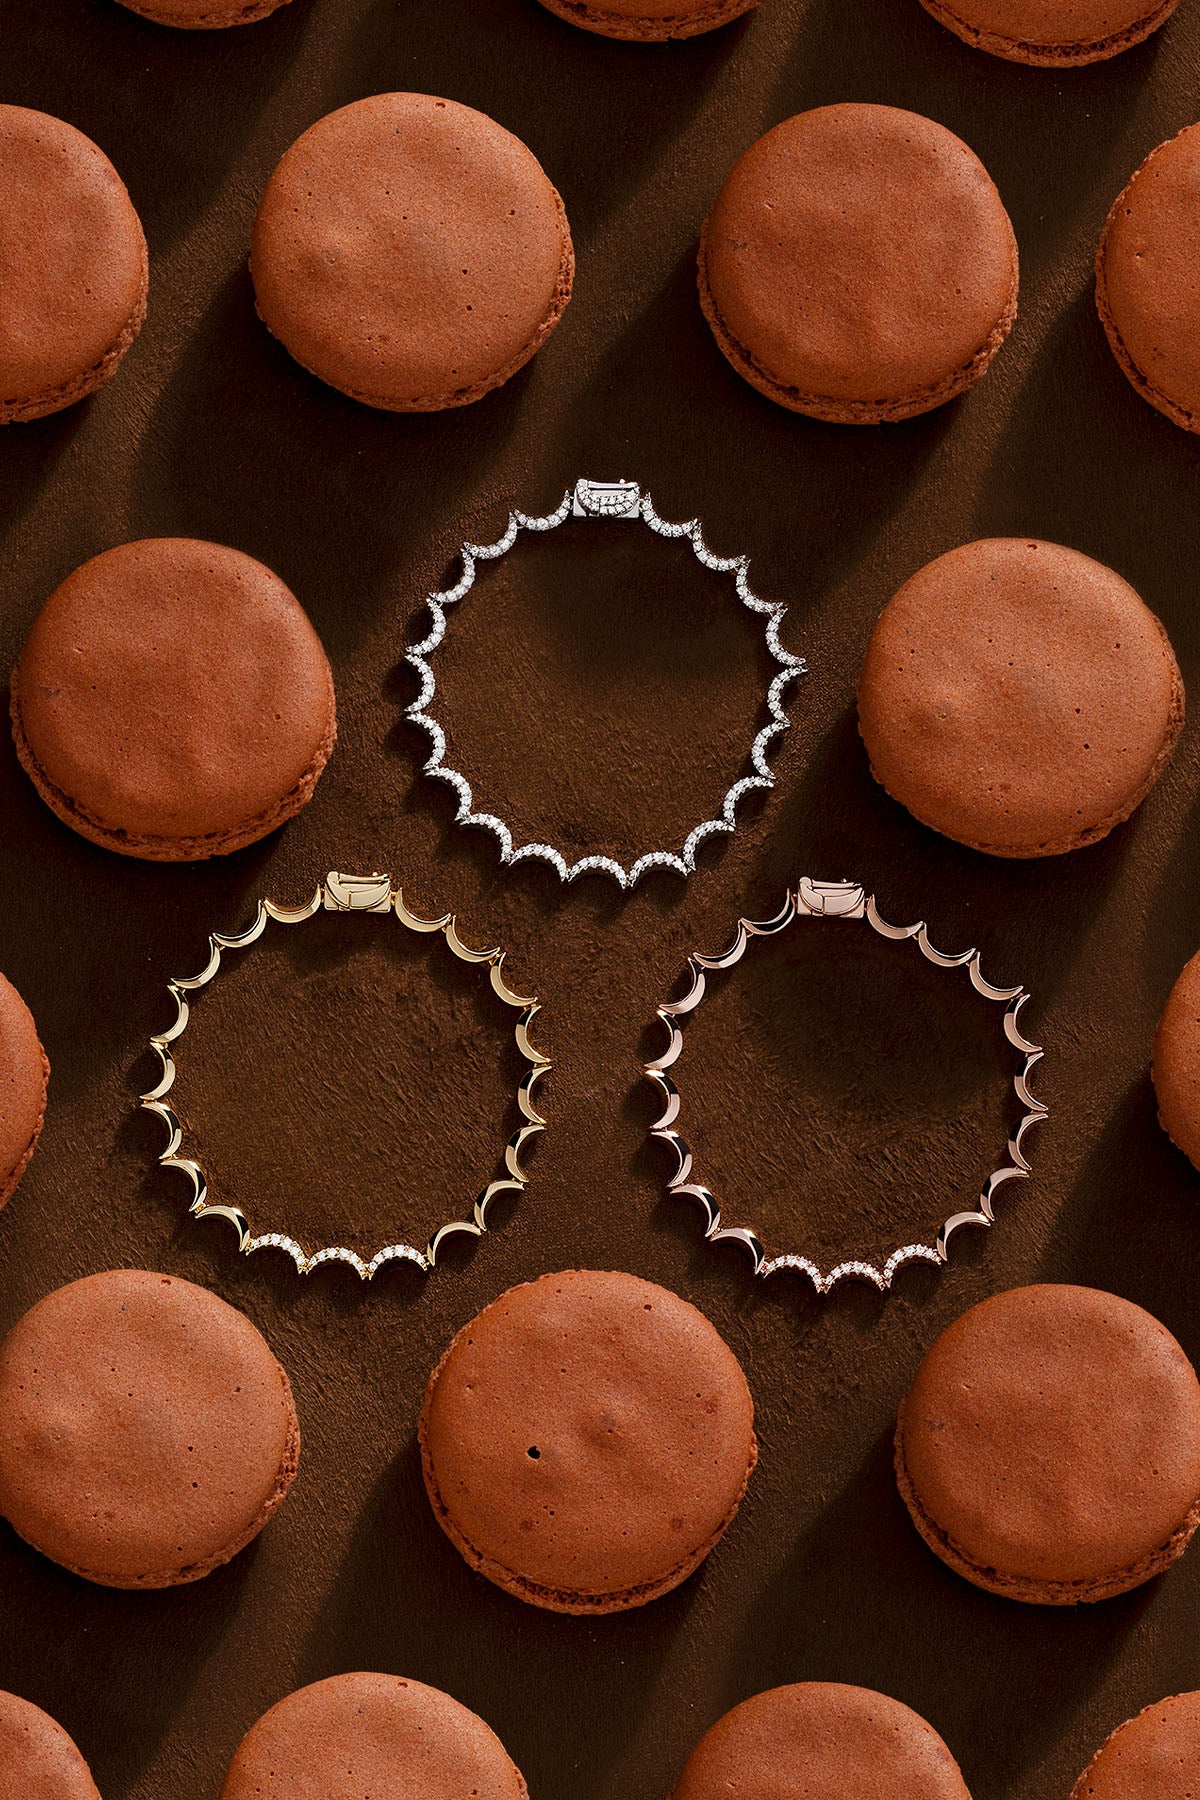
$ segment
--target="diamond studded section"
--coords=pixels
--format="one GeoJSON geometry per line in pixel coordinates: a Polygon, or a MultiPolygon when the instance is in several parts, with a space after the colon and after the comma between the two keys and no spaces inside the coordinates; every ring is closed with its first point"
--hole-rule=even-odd
{"type": "Polygon", "coordinates": [[[740,918],[730,943],[714,953],[694,952],[687,961],[685,990],[678,999],[659,1005],[656,1016],[666,1032],[666,1046],[641,1072],[657,1088],[663,1107],[648,1132],[671,1151],[672,1167],[665,1186],[669,1195],[691,1201],[701,1212],[705,1240],[714,1244],[734,1242],[749,1256],[755,1277],[790,1272],[807,1278],[819,1296],[828,1296],[843,1280],[862,1280],[887,1293],[900,1269],[915,1261],[944,1266],[955,1234],[967,1227],[989,1229],[995,1222],[994,1199],[1006,1182],[1028,1179],[1032,1170],[1024,1144],[1027,1134],[1048,1116],[1048,1106],[1031,1091],[1030,1078],[1044,1051],[1020,1029],[1019,1016],[1030,996],[1023,986],[998,986],[984,978],[977,949],[947,955],[931,943],[924,921],[896,927],[880,915],[874,897],[856,883],[820,881],[803,876],[775,915],[761,922],[740,918]],[[926,961],[949,972],[965,967],[973,988],[984,999],[1003,1006],[1003,1032],[1021,1060],[1011,1085],[1023,1112],[1006,1145],[1006,1159],[985,1180],[976,1208],[953,1214],[942,1223],[933,1244],[909,1243],[895,1250],[881,1267],[861,1259],[845,1260],[825,1272],[808,1256],[790,1251],[768,1257],[757,1234],[750,1227],[723,1225],[720,1204],[709,1189],[694,1179],[693,1152],[678,1128],[683,1099],[670,1071],[680,1061],[685,1043],[682,1021],[705,999],[709,971],[729,969],[741,961],[752,939],[776,934],[801,919],[863,921],[880,936],[897,943],[913,941],[926,961]]]}
{"type": "Polygon", "coordinates": [[[496,840],[503,866],[529,861],[543,861],[567,884],[590,872],[612,878],[622,890],[632,889],[649,871],[662,868],[685,878],[694,872],[698,850],[709,837],[735,831],[739,804],[747,794],[774,787],[768,753],[791,725],[783,701],[790,684],[807,672],[806,662],[783,646],[779,632],[787,611],[786,605],[762,600],[750,589],[746,556],[718,557],[707,547],[699,521],[667,522],[659,516],[649,495],[632,482],[578,481],[552,513],[540,517],[513,511],[501,536],[488,546],[466,543],[460,548],[461,574],[454,586],[427,596],[431,627],[425,638],[405,652],[405,660],[418,676],[418,695],[405,709],[405,718],[426,733],[431,748],[421,772],[451,788],[458,797],[455,823],[489,832],[496,840]],[[597,518],[641,519],[654,533],[669,538],[687,538],[698,561],[710,571],[734,575],[736,595],[744,607],[765,618],[764,638],[770,656],[779,667],[765,695],[768,719],[749,747],[752,774],[736,779],[727,792],[717,815],[694,827],[679,850],[650,850],[627,866],[609,856],[589,855],[570,863],[556,847],[542,842],[517,844],[511,826],[493,812],[475,812],[473,791],[465,775],[446,763],[448,746],[445,731],[429,710],[436,697],[436,680],[428,659],[444,640],[448,608],[462,600],[473,586],[478,561],[498,559],[512,547],[519,531],[544,532],[558,527],[571,515],[597,518]]]}
{"type": "Polygon", "coordinates": [[[167,985],[176,1013],[168,1027],[149,1041],[161,1068],[158,1082],[138,1098],[140,1107],[155,1114],[165,1127],[166,1141],[157,1159],[160,1166],[175,1169],[189,1182],[189,1211],[194,1218],[222,1218],[234,1226],[242,1255],[277,1249],[290,1256],[299,1274],[308,1275],[327,1263],[346,1263],[367,1283],[386,1263],[403,1259],[429,1274],[442,1247],[453,1236],[477,1238],[487,1233],[489,1208],[499,1195],[522,1195],[529,1179],[524,1160],[528,1146],[546,1127],[535,1095],[552,1063],[531,1040],[531,1029],[542,1007],[536,995],[523,994],[510,985],[503,971],[506,952],[499,948],[475,949],[463,940],[453,913],[430,919],[413,911],[387,875],[354,876],[332,870],[309,901],[295,907],[260,899],[251,925],[238,934],[212,933],[208,940],[208,961],[197,976],[173,978],[167,985]],[[255,1233],[240,1208],[211,1201],[205,1174],[196,1160],[183,1155],[184,1127],[176,1111],[164,1100],[177,1079],[175,1046],[186,1030],[190,1014],[189,993],[208,984],[219,972],[224,951],[248,949],[258,939],[270,920],[294,926],[323,909],[345,913],[392,913],[406,930],[420,934],[441,933],[449,953],[464,963],[486,968],[491,988],[503,1004],[518,1013],[513,1038],[525,1066],[514,1095],[523,1122],[503,1147],[504,1176],[490,1181],[475,1200],[469,1217],[448,1220],[436,1230],[423,1251],[403,1242],[387,1244],[366,1260],[346,1246],[330,1245],[308,1252],[296,1239],[282,1232],[255,1233]]]}

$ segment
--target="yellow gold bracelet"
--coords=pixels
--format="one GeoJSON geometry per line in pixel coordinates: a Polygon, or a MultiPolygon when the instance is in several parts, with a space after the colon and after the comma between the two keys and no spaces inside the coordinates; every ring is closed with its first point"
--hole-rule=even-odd
{"type": "Polygon", "coordinates": [[[428,919],[413,913],[388,875],[354,876],[331,871],[307,902],[289,907],[270,899],[259,900],[254,921],[239,934],[211,933],[208,962],[196,976],[174,978],[167,985],[177,1013],[169,1027],[149,1040],[162,1065],[160,1080],[138,1099],[141,1107],[161,1118],[168,1137],[158,1164],[182,1172],[191,1187],[190,1213],[196,1218],[217,1217],[229,1221],[237,1231],[239,1251],[247,1255],[267,1248],[288,1252],[301,1275],[334,1261],[348,1264],[367,1282],[389,1261],[404,1260],[429,1273],[443,1246],[452,1237],[478,1238],[486,1232],[488,1211],[497,1195],[522,1193],[528,1180],[523,1160],[526,1145],[546,1127],[534,1099],[535,1089],[552,1064],[530,1041],[530,1029],[541,1008],[536,996],[522,995],[509,986],[503,976],[504,950],[473,950],[461,939],[454,914],[428,919]],[[345,1246],[330,1245],[308,1252],[294,1237],[278,1231],[256,1232],[241,1207],[209,1201],[207,1180],[198,1161],[181,1153],[185,1131],[176,1110],[166,1101],[176,1081],[175,1047],[188,1025],[191,993],[206,986],[217,974],[225,951],[247,949],[257,941],[270,921],[292,926],[311,918],[320,910],[348,913],[393,914],[408,931],[420,934],[441,933],[450,952],[462,962],[487,968],[491,988],[502,1002],[520,1013],[513,1037],[526,1066],[515,1095],[523,1122],[504,1147],[505,1175],[489,1182],[475,1200],[470,1217],[451,1219],[436,1230],[423,1250],[402,1242],[388,1243],[366,1260],[345,1246]]]}

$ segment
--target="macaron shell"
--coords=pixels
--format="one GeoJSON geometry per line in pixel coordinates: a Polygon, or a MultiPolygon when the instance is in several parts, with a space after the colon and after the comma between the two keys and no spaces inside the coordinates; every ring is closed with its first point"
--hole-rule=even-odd
{"type": "Polygon", "coordinates": [[[1081,65],[1109,58],[1142,41],[1166,22],[1179,0],[1097,0],[948,0],[922,0],[922,4],[937,20],[973,46],[1006,59],[1030,65],[1056,67],[1081,65]]]}
{"type": "Polygon", "coordinates": [[[46,1085],[50,1075],[50,1065],[39,1041],[32,1014],[13,985],[0,974],[0,1207],[7,1202],[28,1166],[46,1117],[46,1085]]]}
{"type": "Polygon", "coordinates": [[[86,1763],[66,1731],[45,1712],[20,1697],[0,1691],[0,1800],[101,1800],[86,1763]]]}
{"type": "Polygon", "coordinates": [[[1154,1037],[1152,1075],[1160,1122],[1178,1148],[1200,1169],[1200,953],[1195,954],[1185,966],[1170,993],[1154,1037]]]}
{"type": "Polygon", "coordinates": [[[687,1302],[659,1287],[625,1274],[569,1271],[512,1289],[460,1331],[431,1378],[420,1423],[426,1486],[440,1523],[474,1567],[521,1598],[561,1611],[602,1611],[641,1604],[685,1579],[715,1544],[735,1512],[756,1459],[752,1404],[741,1366],[710,1323],[687,1302]]]}
{"type": "Polygon", "coordinates": [[[1190,431],[1200,430],[1200,125],[1191,125],[1153,151],[1136,172],[1109,212],[1097,257],[1097,306],[1116,360],[1142,397],[1176,424],[1190,431]]]}
{"type": "Polygon", "coordinates": [[[971,1800],[958,1767],[946,1744],[925,1720],[895,1699],[858,1687],[815,1682],[777,1688],[752,1697],[719,1719],[691,1753],[672,1800],[835,1800],[956,1800],[971,1800]]]}
{"type": "Polygon", "coordinates": [[[0,1349],[0,1510],[22,1538],[51,1559],[95,1582],[116,1587],[159,1587],[195,1580],[231,1557],[258,1533],[285,1496],[298,1463],[299,1435],[288,1379],[251,1321],[204,1288],[150,1271],[122,1270],[91,1276],[50,1293],[19,1320],[0,1349]]]}
{"type": "Polygon", "coordinates": [[[607,37],[633,42],[659,42],[685,39],[717,29],[754,8],[759,0],[714,0],[682,7],[679,0],[610,0],[610,4],[602,6],[587,4],[585,0],[540,0],[548,10],[570,23],[607,37]]]}
{"type": "Polygon", "coordinates": [[[1124,1591],[1155,1574],[1182,1550],[1200,1518],[1200,1384],[1180,1345],[1150,1313],[1114,1295],[1072,1286],[1041,1285],[1004,1292],[973,1307],[942,1333],[928,1353],[900,1410],[896,1461],[902,1494],[931,1547],[976,1584],[1034,1603],[1070,1603],[1124,1591]]]}
{"type": "Polygon", "coordinates": [[[151,0],[150,4],[135,4],[133,0],[120,0],[128,9],[152,22],[181,29],[202,30],[221,29],[255,22],[278,10],[287,0],[217,0],[216,5],[210,0],[197,6],[196,0],[151,0]]]}
{"type": "Polygon", "coordinates": [[[68,825],[108,847],[134,855],[172,860],[227,851],[262,836],[304,805],[332,748],[335,722],[332,676],[321,643],[294,596],[270,569],[231,548],[190,539],[148,539],[121,546],[84,563],[48,598],[31,631],[11,680],[14,737],[21,760],[47,802],[68,825]]]}
{"type": "Polygon", "coordinates": [[[526,1800],[527,1786],[499,1740],[482,1719],[446,1694],[418,1683],[383,1674],[352,1673],[323,1680],[283,1698],[252,1727],[234,1757],[218,1800],[418,1800],[526,1800]]]}
{"type": "Polygon", "coordinates": [[[1111,1735],[1072,1790],[1071,1800],[1194,1800],[1200,1792],[1200,1693],[1188,1692],[1157,1702],[1120,1727],[1111,1735]]]}
{"type": "Polygon", "coordinates": [[[978,377],[1016,316],[1017,252],[1011,225],[991,177],[967,145],[935,121],[888,106],[844,104],[815,109],[786,120],[752,145],[730,174],[706,222],[701,249],[700,296],[719,343],[736,368],[784,405],[838,422],[867,422],[910,415],[942,402],[978,377]]]}
{"type": "Polygon", "coordinates": [[[144,316],[148,278],[147,251],[141,224],[123,182],[101,149],[66,121],[18,106],[0,105],[0,212],[6,224],[0,239],[0,421],[38,417],[72,403],[106,379],[127,349],[144,316]]]}
{"type": "Polygon", "coordinates": [[[563,203],[531,151],[498,123],[472,108],[428,95],[391,92],[360,100],[320,119],[285,153],[271,178],[252,230],[251,268],[260,316],[298,362],[329,384],[368,404],[396,410],[433,410],[469,402],[508,378],[537,350],[558,321],[569,297],[575,263],[563,203]]]}
{"type": "Polygon", "coordinates": [[[1164,628],[1131,587],[1106,566],[1063,546],[1022,539],[987,539],[953,549],[916,572],[885,607],[868,646],[858,686],[859,727],[877,780],[918,819],[954,840],[993,854],[1023,858],[1061,853],[1094,841],[1130,815],[1159,776],[1183,729],[1184,693],[1178,666],[1164,628]]]}

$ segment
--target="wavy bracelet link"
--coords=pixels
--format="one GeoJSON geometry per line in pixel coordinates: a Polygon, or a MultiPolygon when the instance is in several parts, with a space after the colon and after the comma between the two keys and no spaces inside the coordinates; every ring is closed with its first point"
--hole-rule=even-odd
{"type": "Polygon", "coordinates": [[[455,586],[426,596],[432,630],[404,655],[419,680],[418,697],[405,708],[405,717],[428,735],[432,750],[421,772],[451,787],[459,798],[454,822],[490,832],[499,843],[501,863],[508,867],[530,859],[544,861],[568,884],[589,871],[609,876],[624,890],[631,889],[651,869],[664,869],[686,877],[694,872],[697,851],[710,836],[734,832],[738,805],[747,793],[773,788],[775,780],[767,758],[774,743],[791,727],[782,699],[789,685],[808,670],[806,662],[783,647],[779,634],[787,605],[762,600],[749,588],[747,556],[719,557],[709,550],[698,521],[668,522],[660,518],[649,495],[632,482],[605,483],[580,480],[552,513],[540,517],[512,511],[505,532],[490,545],[462,544],[459,553],[463,570],[455,586]],[[473,789],[465,776],[445,762],[448,745],[445,730],[429,710],[436,694],[436,680],[429,659],[443,641],[447,625],[446,609],[462,600],[473,586],[478,562],[498,559],[511,549],[520,531],[547,532],[563,524],[569,516],[642,521],[661,537],[687,540],[697,560],[710,571],[734,575],[737,597],[748,610],[765,618],[764,638],[769,655],[779,667],[764,696],[769,719],[755,737],[748,753],[753,773],[736,780],[728,790],[718,814],[693,828],[679,852],[656,850],[640,855],[629,867],[605,855],[588,855],[570,864],[558,849],[544,842],[517,843],[511,826],[494,814],[475,811],[473,789]]]}
{"type": "Polygon", "coordinates": [[[716,954],[692,953],[687,965],[688,987],[680,999],[660,1005],[656,1015],[668,1034],[667,1048],[643,1067],[643,1075],[655,1085],[665,1105],[650,1127],[650,1135],[670,1148],[675,1163],[667,1182],[667,1194],[692,1201],[700,1210],[708,1243],[734,1243],[749,1255],[755,1276],[768,1277],[787,1270],[807,1277],[822,1297],[845,1279],[861,1279],[886,1293],[899,1269],[917,1260],[941,1266],[947,1263],[952,1239],[965,1227],[990,1228],[995,1221],[993,1200],[1004,1183],[1029,1178],[1031,1168],[1024,1145],[1027,1134],[1048,1116],[1048,1107],[1030,1090],[1030,1075],[1045,1053],[1020,1029],[1020,1012],[1030,997],[1024,986],[999,987],[984,978],[977,949],[947,955],[932,946],[924,921],[905,926],[892,925],[879,914],[874,897],[852,882],[821,882],[805,877],[787,894],[780,912],[765,921],[739,920],[731,944],[716,954]],[[685,1044],[680,1021],[697,1008],[705,996],[708,972],[729,969],[740,961],[752,939],[776,935],[802,919],[863,920],[879,935],[894,942],[913,940],[922,955],[936,967],[950,971],[966,967],[972,987],[984,999],[1004,1006],[1003,1033],[1021,1060],[1011,1085],[1023,1111],[1006,1145],[1007,1157],[986,1179],[976,1208],[954,1213],[943,1222],[933,1243],[909,1243],[895,1250],[881,1267],[860,1259],[846,1260],[825,1272],[807,1255],[790,1252],[769,1257],[753,1228],[723,1225],[720,1206],[709,1188],[693,1179],[693,1152],[677,1128],[681,1107],[680,1091],[667,1071],[678,1062],[685,1044]]]}
{"type": "Polygon", "coordinates": [[[530,1029],[542,1006],[535,995],[523,995],[509,986],[502,972],[506,952],[498,948],[474,950],[462,940],[454,913],[429,920],[412,912],[388,875],[353,876],[333,871],[306,902],[293,907],[261,898],[253,922],[239,934],[211,933],[208,961],[198,974],[167,982],[177,1013],[170,1027],[149,1039],[162,1067],[159,1081],[139,1098],[139,1105],[162,1120],[168,1139],[157,1160],[161,1166],[179,1171],[191,1185],[190,1213],[197,1218],[222,1218],[234,1226],[240,1252],[247,1255],[270,1248],[287,1252],[302,1275],[334,1261],[350,1265],[365,1282],[388,1262],[404,1260],[429,1273],[445,1243],[455,1237],[479,1238],[486,1232],[489,1208],[500,1194],[523,1194],[528,1178],[523,1159],[527,1145],[546,1128],[535,1101],[535,1090],[552,1063],[531,1041],[530,1029]],[[519,1013],[513,1038],[526,1067],[515,1094],[523,1122],[504,1147],[505,1175],[488,1183],[475,1201],[470,1218],[451,1219],[436,1230],[423,1250],[403,1242],[388,1243],[367,1260],[345,1246],[330,1245],[308,1253],[294,1237],[276,1230],[257,1234],[241,1207],[209,1201],[207,1179],[198,1161],[182,1154],[185,1127],[166,1098],[176,1081],[175,1046],[187,1028],[190,1012],[189,995],[211,982],[218,972],[225,952],[250,948],[261,936],[270,921],[295,926],[322,911],[394,915],[409,932],[426,935],[440,933],[453,956],[467,964],[487,967],[492,990],[503,1003],[519,1013]]]}

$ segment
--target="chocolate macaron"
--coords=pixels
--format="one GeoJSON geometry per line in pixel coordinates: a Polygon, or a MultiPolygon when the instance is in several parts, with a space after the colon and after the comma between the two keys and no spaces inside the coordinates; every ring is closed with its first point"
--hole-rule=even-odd
{"type": "Polygon", "coordinates": [[[1088,64],[1111,58],[1147,38],[1169,18],[1179,0],[920,0],[931,15],[968,44],[1002,58],[1027,65],[1058,68],[1088,64]]]}
{"type": "Polygon", "coordinates": [[[385,93],[361,100],[321,118],[288,149],[271,177],[252,229],[251,270],[259,315],[297,361],[322,380],[365,404],[394,411],[433,411],[470,403],[507,380],[539,350],[558,322],[570,298],[575,258],[563,203],[530,149],[490,117],[459,103],[416,93],[385,93]]]}
{"type": "Polygon", "coordinates": [[[459,1332],[431,1376],[418,1429],[425,1483],[438,1522],[470,1565],[513,1596],[566,1614],[607,1613],[639,1606],[669,1591],[692,1574],[723,1534],[736,1511],[757,1457],[750,1392],[737,1359],[702,1313],[674,1294],[628,1274],[569,1270],[508,1290],[459,1332]]]}
{"type": "Polygon", "coordinates": [[[235,1754],[218,1800],[417,1800],[527,1800],[527,1785],[496,1735],[480,1717],[442,1691],[388,1674],[359,1672],[332,1677],[298,1690],[277,1703],[252,1727],[235,1754]]]}
{"type": "Polygon", "coordinates": [[[615,39],[638,42],[660,42],[690,38],[717,29],[755,7],[759,0],[609,0],[604,4],[595,4],[588,0],[542,0],[542,4],[559,17],[586,30],[615,39]]]}
{"type": "Polygon", "coordinates": [[[1034,1604],[1066,1605],[1103,1600],[1134,1588],[1166,1570],[1183,1552],[1200,1522],[1200,1383],[1182,1348],[1162,1324],[1138,1306],[1111,1293],[1067,1285],[1039,1285],[1003,1292],[971,1308],[935,1340],[901,1406],[896,1437],[896,1470],[901,1495],[924,1542],[958,1575],[995,1594],[1034,1604]]]}
{"type": "Polygon", "coordinates": [[[268,16],[285,4],[287,0],[120,0],[128,9],[155,23],[182,29],[197,30],[215,30],[255,22],[268,16]]]}
{"type": "Polygon", "coordinates": [[[1174,1696],[1147,1707],[1112,1733],[1074,1786],[1070,1800],[1194,1800],[1200,1792],[1200,1693],[1192,1691],[1174,1696]]]}
{"type": "Polygon", "coordinates": [[[116,169],[96,144],[64,120],[19,106],[0,105],[0,414],[0,423],[34,420],[66,408],[98,389],[115,371],[139,331],[145,315],[148,289],[147,245],[138,216],[116,169]]]}
{"type": "Polygon", "coordinates": [[[299,1429],[288,1378],[251,1320],[212,1293],[183,1280],[146,1271],[118,1270],[86,1277],[50,1293],[19,1319],[0,1348],[0,1513],[29,1545],[82,1578],[117,1589],[162,1588],[195,1581],[230,1560],[257,1536],[284,1500],[298,1467],[299,1429]]]}
{"type": "Polygon", "coordinates": [[[17,755],[41,797],[61,821],[92,842],[119,853],[157,861],[196,860],[236,850],[257,841],[297,814],[309,800],[333,747],[336,729],[333,677],[319,638],[291,591],[264,565],[232,548],[193,539],[138,540],[103,553],[77,568],[48,599],[35,622],[11,678],[11,718],[17,755]]]}
{"type": "Polygon", "coordinates": [[[1017,243],[1001,198],[983,165],[967,145],[939,123],[907,111],[875,104],[835,104],[800,114],[781,123],[751,146],[731,172],[702,230],[699,261],[700,302],[721,350],[738,373],[769,398],[798,412],[837,423],[867,424],[913,417],[964,393],[987,369],[1015,319],[1018,284],[1017,243]]]}
{"type": "Polygon", "coordinates": [[[672,1800],[727,1800],[738,1795],[764,1800],[952,1800],[971,1800],[954,1756],[934,1729],[909,1707],[880,1693],[838,1683],[810,1682],[781,1687],[755,1695],[728,1712],[712,1726],[689,1757],[672,1800]]]}
{"type": "Polygon", "coordinates": [[[54,1719],[33,1704],[13,1694],[0,1691],[0,1795],[5,1800],[101,1800],[87,1764],[69,1735],[54,1719]]]}
{"type": "Polygon", "coordinates": [[[1152,1075],[1160,1123],[1178,1148],[1200,1169],[1200,953],[1195,954],[1185,966],[1174,985],[1166,1003],[1154,1036],[1152,1075]]]}
{"type": "Polygon", "coordinates": [[[1062,545],[1007,537],[975,541],[948,552],[918,570],[885,606],[870,640],[858,685],[859,726],[876,780],[919,820],[956,841],[998,856],[1025,858],[1063,853],[1098,840],[1132,813],[1161,774],[1183,728],[1184,694],[1179,668],[1164,627],[1129,584],[1107,566],[1062,545]]]}
{"type": "Polygon", "coordinates": [[[11,1197],[34,1152],[45,1118],[49,1065],[33,1019],[23,999],[9,981],[0,974],[0,1207],[11,1197]]]}
{"type": "Polygon", "coordinates": [[[1110,210],[1099,245],[1096,262],[1096,304],[1114,357],[1133,386],[1146,401],[1183,429],[1200,432],[1200,289],[1194,276],[1200,253],[1200,125],[1191,125],[1154,150],[1139,167],[1110,210]]]}

